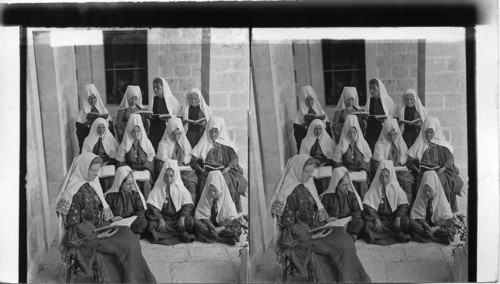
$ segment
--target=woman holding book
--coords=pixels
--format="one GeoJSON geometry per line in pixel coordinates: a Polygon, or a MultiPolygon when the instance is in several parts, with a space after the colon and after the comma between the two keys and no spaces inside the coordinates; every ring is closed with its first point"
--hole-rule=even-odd
{"type": "Polygon", "coordinates": [[[238,149],[233,141],[229,137],[227,132],[225,123],[223,118],[219,117],[211,117],[208,123],[204,134],[196,146],[192,151],[191,167],[196,170],[199,180],[199,188],[203,189],[209,172],[212,170],[220,170],[224,176],[232,198],[235,203],[236,207],[238,213],[242,212],[241,195],[245,195],[248,183],[243,176],[243,170],[238,164],[238,149]]]}
{"type": "Polygon", "coordinates": [[[422,104],[419,98],[416,93],[416,91],[412,89],[407,89],[403,94],[401,98],[401,104],[399,113],[399,117],[401,126],[402,136],[406,143],[407,147],[411,147],[417,138],[421,130],[421,127],[428,115],[426,108],[422,104]]]}
{"type": "Polygon", "coordinates": [[[185,125],[186,135],[191,147],[195,147],[203,135],[205,131],[206,125],[207,123],[213,115],[211,109],[206,103],[202,95],[200,90],[197,88],[193,88],[186,94],[184,102],[183,111],[183,117],[185,125]]]}
{"type": "MultiPolygon", "coordinates": [[[[119,142],[122,142],[127,123],[131,115],[137,112],[144,111],[147,109],[142,105],[142,95],[140,87],[133,85],[129,85],[126,90],[118,110],[117,119],[115,127],[117,132],[117,137],[119,142]]],[[[142,122],[145,128],[146,134],[149,125],[147,117],[148,115],[141,114],[142,122]]]]}
{"type": "Polygon", "coordinates": [[[382,124],[385,119],[390,116],[396,117],[397,111],[396,106],[391,98],[388,94],[384,84],[378,79],[373,79],[369,81],[369,88],[371,96],[368,100],[366,107],[366,111],[369,112],[369,116],[367,118],[367,124],[366,129],[365,138],[372,152],[382,129],[382,124]],[[376,116],[382,116],[381,118],[377,118],[376,116]]]}
{"type": "Polygon", "coordinates": [[[314,235],[307,232],[313,229],[322,227],[328,215],[319,198],[311,180],[312,173],[315,167],[316,159],[304,154],[300,154],[293,157],[288,161],[284,171],[277,184],[274,196],[271,201],[272,206],[270,211],[275,221],[277,238],[276,251],[279,264],[284,268],[291,262],[291,269],[295,270],[300,275],[320,283],[333,282],[371,282],[369,277],[356,254],[356,248],[352,239],[342,227],[322,230],[314,235]]]}
{"type": "MultiPolygon", "coordinates": [[[[346,119],[347,115],[352,114],[363,112],[363,109],[359,105],[358,93],[355,87],[344,87],[336,108],[335,113],[332,124],[332,128],[335,141],[339,142],[342,131],[343,125],[346,119]]],[[[361,116],[362,115],[357,115],[359,124],[361,128],[361,132],[365,134],[365,123],[361,116]]]]}
{"type": "Polygon", "coordinates": [[[411,220],[410,224],[410,228],[413,234],[415,240],[422,242],[429,242],[433,241],[446,244],[449,244],[454,241],[455,230],[452,226],[453,222],[453,217],[450,205],[446,198],[444,191],[438,176],[435,171],[426,171],[423,176],[416,199],[411,211],[410,216],[411,220]]]}
{"type": "Polygon", "coordinates": [[[451,206],[452,212],[457,212],[458,210],[456,195],[461,196],[461,190],[464,184],[462,180],[459,176],[459,170],[454,164],[453,147],[445,138],[438,118],[432,117],[427,117],[423,124],[421,131],[417,139],[413,145],[408,151],[408,155],[407,166],[415,172],[417,189],[418,188],[424,172],[428,170],[435,170],[440,180],[445,192],[447,199],[451,206]]]}
{"type": "Polygon", "coordinates": [[[91,126],[95,119],[101,116],[107,121],[108,127],[110,132],[114,134],[112,117],[111,117],[102,100],[99,93],[94,84],[88,84],[83,87],[83,91],[81,92],[79,97],[81,109],[76,120],[76,132],[81,153],[83,144],[85,139],[88,135],[90,131],[91,126]]]}
{"type": "Polygon", "coordinates": [[[97,178],[102,160],[96,155],[92,153],[84,153],[75,158],[61,185],[59,194],[56,201],[56,210],[59,220],[60,230],[59,239],[63,261],[66,266],[72,266],[75,261],[77,266],[86,275],[94,275],[95,282],[138,283],[157,283],[142,254],[139,240],[128,227],[123,226],[107,230],[98,234],[93,231],[119,219],[113,215],[105,199],[100,185],[97,178]]]}
{"type": "MultiPolygon", "coordinates": [[[[303,139],[299,153],[309,155],[318,161],[318,168],[325,167],[334,167],[333,155],[336,145],[332,139],[328,135],[325,130],[325,126],[324,122],[318,119],[314,119],[309,126],[306,137],[303,139]]],[[[330,181],[330,177],[326,177],[324,178],[314,179],[314,182],[319,195],[327,188],[330,181]]]]}
{"type": "Polygon", "coordinates": [[[153,115],[151,117],[151,123],[148,136],[156,152],[157,151],[159,143],[164,133],[166,127],[165,123],[170,118],[162,118],[158,115],[174,115],[176,116],[180,114],[180,106],[177,100],[173,95],[167,82],[164,78],[155,78],[153,81],[153,89],[156,96],[154,97],[151,112],[152,110],[153,115]]]}
{"type": "Polygon", "coordinates": [[[359,234],[364,226],[364,222],[361,217],[362,203],[361,199],[355,189],[354,186],[349,177],[348,170],[344,167],[339,167],[334,169],[331,180],[327,190],[320,195],[319,197],[325,209],[330,217],[325,222],[330,222],[345,218],[351,218],[347,226],[346,231],[356,242],[359,234]]]}
{"type": "Polygon", "coordinates": [[[346,167],[349,172],[358,172],[366,177],[362,180],[358,180],[353,182],[359,195],[362,200],[369,187],[370,167],[370,162],[372,155],[372,153],[367,143],[362,135],[357,116],[353,115],[348,115],[344,123],[339,143],[334,151],[333,160],[336,164],[336,167],[342,166],[346,167]]]}
{"type": "Polygon", "coordinates": [[[105,199],[115,217],[119,219],[128,218],[135,216],[137,217],[130,226],[131,231],[140,237],[143,237],[148,224],[148,222],[145,216],[146,204],[145,200],[134,178],[132,169],[127,166],[117,168],[113,184],[110,189],[105,193],[105,199]]]}
{"type": "Polygon", "coordinates": [[[188,243],[194,241],[194,235],[190,234],[193,228],[194,221],[193,217],[194,205],[189,192],[184,186],[182,182],[179,169],[175,160],[167,160],[163,166],[158,179],[150,195],[147,200],[147,207],[146,216],[150,221],[148,230],[149,232],[149,239],[151,243],[167,245],[174,245],[181,242],[188,243]]]}
{"type": "Polygon", "coordinates": [[[220,242],[232,245],[236,245],[239,241],[242,231],[241,226],[236,219],[238,216],[235,205],[232,199],[224,177],[220,171],[211,171],[208,175],[200,200],[196,208],[194,228],[202,241],[210,243],[215,242],[220,242]]]}
{"type": "Polygon", "coordinates": [[[299,150],[303,139],[307,134],[307,130],[310,124],[314,119],[318,119],[322,120],[325,124],[327,132],[331,137],[331,132],[329,120],[325,112],[321,106],[314,91],[310,85],[308,85],[301,88],[299,99],[299,109],[294,121],[293,127],[294,131],[294,135],[296,140],[297,146],[297,150],[299,150]]]}
{"type": "Polygon", "coordinates": [[[153,147],[146,135],[141,116],[138,114],[131,114],[127,124],[126,130],[124,134],[123,140],[119,148],[117,156],[118,167],[128,165],[134,171],[142,171],[146,176],[149,175],[149,180],[144,180],[139,182],[140,188],[146,200],[151,190],[151,185],[153,173],[153,160],[155,156],[155,152],[153,147]]]}
{"type": "Polygon", "coordinates": [[[401,135],[397,120],[393,118],[389,118],[384,121],[382,131],[376,144],[372,162],[372,173],[377,171],[380,161],[385,160],[393,161],[394,167],[401,167],[396,172],[397,179],[399,184],[405,192],[411,205],[413,201],[413,191],[414,177],[406,166],[408,148],[407,148],[406,144],[401,135]]]}
{"type": "Polygon", "coordinates": [[[185,187],[187,188],[191,195],[193,201],[197,200],[196,197],[197,192],[198,178],[194,170],[190,166],[190,162],[192,158],[191,153],[192,149],[187,138],[180,118],[174,117],[167,122],[166,129],[162,139],[159,144],[155,164],[155,176],[157,179],[165,161],[170,160],[176,160],[179,167],[184,167],[184,170],[181,170],[181,178],[185,187]]]}
{"type": "Polygon", "coordinates": [[[370,244],[389,245],[399,242],[410,242],[410,237],[408,234],[410,219],[409,221],[408,214],[410,207],[406,194],[399,185],[396,178],[393,162],[388,160],[382,160],[368,192],[367,192],[363,201],[364,207],[362,214],[365,221],[365,241],[370,244]]]}
{"type": "MultiPolygon", "coordinates": [[[[89,134],[85,139],[82,150],[82,153],[86,153],[88,152],[93,153],[97,155],[103,160],[102,167],[107,166],[116,165],[116,160],[115,160],[118,150],[119,145],[114,137],[108,128],[108,123],[105,119],[101,118],[97,118],[92,124],[89,134]]],[[[111,176],[109,177],[100,178],[101,185],[105,192],[110,188],[113,182],[113,177],[111,176]]]]}

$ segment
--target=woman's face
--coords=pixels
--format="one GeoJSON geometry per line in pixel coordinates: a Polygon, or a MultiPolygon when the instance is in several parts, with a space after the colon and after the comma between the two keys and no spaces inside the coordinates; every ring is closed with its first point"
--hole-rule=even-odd
{"type": "Polygon", "coordinates": [[[200,104],[200,100],[198,94],[196,93],[191,93],[190,95],[189,93],[188,99],[189,105],[195,107],[199,105],[200,104]]]}
{"type": "Polygon", "coordinates": [[[128,99],[129,107],[133,107],[137,104],[138,100],[137,96],[134,96],[128,99]]]}
{"type": "Polygon", "coordinates": [[[212,128],[209,132],[209,137],[212,142],[215,142],[216,140],[219,136],[219,130],[216,128],[212,128]]]}
{"type": "Polygon", "coordinates": [[[408,107],[412,107],[415,106],[415,100],[413,95],[411,94],[406,94],[405,97],[404,101],[406,106],[408,107]]]}
{"type": "Polygon", "coordinates": [[[162,98],[163,96],[163,88],[162,83],[158,82],[154,82],[156,83],[153,83],[153,88],[154,92],[158,97],[162,98]]]}
{"type": "Polygon", "coordinates": [[[425,184],[423,190],[424,190],[423,194],[425,199],[433,198],[434,196],[434,192],[432,188],[427,184],[425,184]]]}
{"type": "Polygon", "coordinates": [[[369,88],[370,92],[373,97],[378,98],[380,97],[379,86],[375,84],[369,84],[369,88]]]}
{"type": "Polygon", "coordinates": [[[348,107],[348,108],[353,106],[354,104],[354,99],[353,97],[349,97],[345,99],[344,102],[346,107],[348,107]]]}
{"type": "Polygon", "coordinates": [[[102,122],[100,125],[99,123],[96,130],[98,135],[101,136],[105,133],[106,126],[105,128],[105,126],[102,122]]]}
{"type": "Polygon", "coordinates": [[[322,134],[323,130],[321,125],[316,125],[314,129],[314,134],[317,138],[318,137],[322,134]]]}
{"type": "Polygon", "coordinates": [[[387,137],[386,137],[388,141],[388,142],[392,143],[396,141],[398,134],[393,128],[392,130],[387,133],[387,137]]]}
{"type": "Polygon", "coordinates": [[[96,95],[92,94],[88,97],[88,101],[91,106],[95,106],[97,102],[97,98],[96,95]]]}
{"type": "Polygon", "coordinates": [[[136,126],[132,129],[131,134],[132,138],[135,140],[140,138],[141,133],[140,128],[139,126],[136,126]]]}
{"type": "Polygon", "coordinates": [[[350,180],[348,174],[346,174],[339,183],[338,182],[337,188],[339,192],[344,194],[348,191],[349,183],[350,185],[350,180]]]}
{"type": "Polygon", "coordinates": [[[220,194],[219,190],[214,186],[215,185],[210,184],[208,190],[209,190],[208,192],[210,199],[218,198],[220,194]]]}
{"type": "Polygon", "coordinates": [[[388,170],[386,169],[382,169],[380,173],[379,181],[383,186],[387,186],[389,184],[390,180],[390,174],[388,170]]]}
{"type": "Polygon", "coordinates": [[[174,183],[175,179],[174,171],[173,170],[169,168],[170,169],[166,169],[163,179],[164,179],[165,184],[170,185],[172,185],[174,183]]]}
{"type": "Polygon", "coordinates": [[[121,184],[121,189],[126,193],[130,193],[132,191],[134,183],[134,179],[131,173],[123,180],[122,186],[121,184]]]}
{"type": "Polygon", "coordinates": [[[312,174],[315,168],[314,165],[308,165],[304,167],[301,178],[301,182],[305,183],[309,181],[312,176],[312,174]]]}
{"type": "Polygon", "coordinates": [[[354,141],[356,139],[357,135],[357,131],[355,127],[351,127],[348,131],[347,133],[347,137],[350,141],[354,141]]]}
{"type": "Polygon", "coordinates": [[[425,130],[425,139],[429,142],[435,137],[435,133],[433,129],[431,128],[429,128],[425,130]]]}
{"type": "Polygon", "coordinates": [[[314,98],[312,96],[308,96],[305,100],[305,102],[308,107],[312,107],[314,103],[314,98]]]}
{"type": "Polygon", "coordinates": [[[182,134],[180,130],[178,129],[174,130],[171,134],[171,137],[172,141],[177,142],[180,140],[182,134]]]}
{"type": "Polygon", "coordinates": [[[89,167],[89,169],[87,179],[88,181],[92,181],[96,179],[99,173],[99,172],[101,165],[102,164],[94,164],[89,167]]]}

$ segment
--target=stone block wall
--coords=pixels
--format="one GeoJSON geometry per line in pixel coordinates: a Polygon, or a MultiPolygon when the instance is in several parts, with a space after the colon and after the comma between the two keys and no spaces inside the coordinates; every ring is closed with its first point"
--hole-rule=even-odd
{"type": "Polygon", "coordinates": [[[105,77],[104,54],[104,49],[103,45],[89,45],[83,46],[75,46],[76,71],[77,79],[77,88],[78,92],[81,92],[84,86],[91,83],[95,85],[101,97],[102,101],[106,104],[106,90],[105,77]]]}

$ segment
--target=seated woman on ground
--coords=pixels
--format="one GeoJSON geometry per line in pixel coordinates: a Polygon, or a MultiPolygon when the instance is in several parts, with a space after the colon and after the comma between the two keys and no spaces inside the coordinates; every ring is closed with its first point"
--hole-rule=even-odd
{"type": "MultiPolygon", "coordinates": [[[[314,119],[311,123],[307,131],[307,136],[303,139],[299,153],[309,155],[317,160],[319,163],[318,167],[334,166],[333,158],[333,154],[336,146],[335,142],[328,135],[325,130],[325,126],[324,122],[318,119],[314,119]]],[[[328,178],[314,179],[315,185],[319,195],[327,188],[330,181],[330,177],[326,177],[328,178]]]]}
{"type": "MultiPolygon", "coordinates": [[[[343,125],[346,119],[347,115],[358,112],[363,112],[363,109],[359,105],[358,93],[355,87],[344,87],[342,93],[340,97],[337,105],[332,123],[332,131],[334,135],[334,141],[339,142],[343,127],[343,125]]],[[[361,128],[361,133],[365,133],[365,123],[361,115],[357,115],[359,124],[361,128]]]]}
{"type": "Polygon", "coordinates": [[[372,162],[372,173],[377,171],[380,161],[385,160],[392,160],[395,167],[400,167],[402,166],[406,169],[401,171],[396,171],[397,179],[400,185],[407,195],[408,201],[412,204],[414,195],[413,191],[414,178],[410,170],[406,166],[408,147],[407,149],[406,144],[401,135],[397,120],[393,118],[389,118],[384,121],[382,130],[376,144],[372,162]]]}
{"type": "Polygon", "coordinates": [[[447,200],[442,185],[435,171],[426,171],[423,175],[421,184],[414,204],[410,214],[411,221],[410,228],[413,234],[415,240],[422,242],[429,242],[433,241],[446,244],[449,244],[454,241],[455,230],[452,226],[452,220],[453,216],[450,205],[447,200]]]}
{"type": "Polygon", "coordinates": [[[392,161],[386,160],[382,160],[368,192],[367,192],[363,201],[364,207],[362,214],[365,221],[365,241],[370,244],[389,245],[399,242],[406,242],[410,241],[410,237],[408,233],[410,221],[408,217],[408,213],[410,206],[406,195],[399,185],[397,181],[396,175],[392,161]]]}
{"type": "MultiPolygon", "coordinates": [[[[147,110],[142,104],[142,95],[141,90],[139,86],[129,85],[126,90],[118,110],[117,119],[115,127],[117,134],[118,142],[122,142],[123,137],[125,132],[128,121],[131,115],[141,110],[147,110]]],[[[143,124],[145,128],[145,133],[147,133],[149,128],[148,115],[141,115],[141,119],[143,124]]]]}
{"type": "Polygon", "coordinates": [[[368,189],[370,173],[370,162],[372,155],[371,151],[361,132],[357,117],[354,115],[348,115],[345,120],[340,141],[334,153],[333,159],[336,164],[336,167],[343,166],[350,172],[357,172],[364,171],[366,174],[366,180],[361,180],[353,182],[361,199],[363,199],[368,189]]]}
{"type": "Polygon", "coordinates": [[[193,201],[197,201],[197,192],[198,178],[194,170],[190,166],[190,162],[192,158],[191,152],[192,150],[191,146],[187,138],[180,118],[171,118],[167,123],[165,131],[161,141],[159,143],[157,155],[155,161],[155,175],[157,179],[165,161],[169,159],[177,161],[179,167],[189,167],[189,169],[181,170],[181,177],[184,185],[190,193],[193,201]]]}
{"type": "Polygon", "coordinates": [[[416,91],[412,89],[407,89],[403,94],[401,98],[401,102],[399,114],[402,136],[408,148],[412,146],[418,137],[421,131],[421,127],[423,123],[428,116],[426,108],[422,104],[416,93],[416,91]],[[402,122],[401,120],[404,120],[408,122],[402,122]],[[419,121],[412,122],[417,119],[419,121]]]}
{"type": "Polygon", "coordinates": [[[145,198],[147,199],[150,191],[151,191],[151,183],[153,180],[153,162],[155,155],[154,149],[145,132],[141,117],[139,114],[131,114],[128,122],[126,131],[122,142],[119,148],[117,156],[118,165],[119,167],[127,165],[134,171],[149,171],[150,175],[150,179],[148,180],[139,181],[138,183],[145,198]]]}
{"type": "Polygon", "coordinates": [[[274,196],[271,201],[272,206],[270,211],[275,220],[277,240],[276,251],[279,263],[283,267],[287,266],[290,260],[292,268],[302,276],[318,282],[371,282],[370,278],[366,272],[356,253],[356,248],[352,239],[342,227],[334,228],[327,231],[323,230],[313,235],[308,233],[309,230],[323,226],[328,216],[317,194],[314,184],[310,181],[316,161],[308,155],[300,154],[293,157],[288,161],[284,171],[277,184],[274,196]]]}
{"type": "Polygon", "coordinates": [[[197,234],[202,241],[210,243],[215,242],[221,242],[233,245],[239,242],[240,236],[242,232],[241,226],[236,220],[238,216],[235,205],[230,195],[230,193],[224,178],[220,171],[211,171],[208,175],[201,197],[195,212],[195,222],[194,227],[197,234]]]}
{"type": "Polygon", "coordinates": [[[186,94],[184,102],[183,111],[183,117],[186,131],[186,135],[191,147],[195,147],[203,135],[204,134],[207,123],[213,115],[211,109],[206,103],[202,95],[200,90],[197,88],[193,88],[186,94]],[[204,118],[205,119],[198,122],[196,121],[204,118]],[[186,121],[187,118],[191,121],[186,121]]]}
{"type": "Polygon", "coordinates": [[[147,228],[148,222],[145,216],[146,204],[145,200],[133,176],[133,172],[131,168],[127,166],[124,166],[117,169],[112,187],[105,193],[105,199],[109,206],[114,216],[118,219],[128,218],[133,216],[137,216],[136,220],[131,225],[130,230],[140,237],[144,237],[143,234],[147,228]]]}
{"type": "Polygon", "coordinates": [[[128,227],[123,226],[105,231],[98,234],[93,231],[106,225],[120,218],[114,217],[105,199],[100,185],[97,178],[102,160],[93,153],[85,153],[76,157],[64,179],[56,203],[56,211],[59,218],[60,231],[59,240],[63,263],[67,266],[73,266],[73,262],[87,275],[94,275],[94,279],[99,282],[130,283],[157,283],[142,254],[139,240],[128,227]]]}
{"type": "Polygon", "coordinates": [[[152,243],[167,245],[174,245],[182,242],[187,243],[194,241],[194,235],[190,234],[193,228],[194,221],[193,216],[194,206],[189,192],[183,185],[179,169],[175,160],[167,160],[164,164],[159,176],[151,193],[147,200],[147,207],[146,216],[150,221],[148,230],[149,234],[148,240],[152,243]]]}
{"type": "Polygon", "coordinates": [[[349,177],[347,169],[344,167],[339,167],[334,169],[328,189],[319,196],[320,199],[326,211],[330,217],[325,222],[330,222],[351,216],[352,220],[347,224],[346,232],[356,241],[360,232],[364,226],[364,222],[361,215],[362,205],[361,199],[355,190],[354,186],[349,177]]]}

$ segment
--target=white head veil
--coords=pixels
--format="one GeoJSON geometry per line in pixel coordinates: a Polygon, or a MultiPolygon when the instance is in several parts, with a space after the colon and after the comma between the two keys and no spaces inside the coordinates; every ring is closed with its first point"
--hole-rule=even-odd
{"type": "MultiPolygon", "coordinates": [[[[203,113],[207,121],[208,122],[213,115],[211,108],[207,105],[201,92],[198,88],[193,88],[186,93],[182,111],[184,120],[189,118],[189,108],[190,106],[188,98],[190,94],[197,94],[199,99],[199,103],[200,109],[203,113]]],[[[188,129],[189,123],[187,124],[186,125],[186,132],[188,129]]]]}
{"type": "Polygon", "coordinates": [[[217,205],[218,213],[216,219],[217,223],[228,220],[232,220],[237,218],[237,214],[236,207],[232,199],[228,188],[225,179],[220,171],[210,171],[195,212],[195,220],[204,219],[211,219],[211,214],[212,200],[209,194],[209,186],[212,185],[219,190],[219,194],[217,205]]]}
{"type": "Polygon", "coordinates": [[[323,120],[327,122],[330,120],[329,119],[319,102],[317,96],[314,91],[310,85],[309,85],[301,87],[301,92],[299,98],[299,109],[297,115],[296,115],[294,123],[298,124],[302,124],[304,121],[304,115],[308,113],[309,108],[306,104],[305,101],[307,97],[311,96],[313,99],[313,104],[312,108],[316,113],[317,116],[325,115],[325,120],[323,120]]]}
{"type": "Polygon", "coordinates": [[[448,219],[453,217],[452,211],[449,203],[447,199],[442,185],[440,180],[435,171],[426,171],[423,175],[421,183],[417,193],[417,195],[410,214],[410,217],[412,220],[417,219],[426,219],[426,211],[428,199],[424,196],[424,186],[427,185],[433,190],[434,194],[432,205],[433,213],[431,219],[433,223],[435,223],[444,219],[448,219]]]}
{"type": "Polygon", "coordinates": [[[119,144],[111,133],[108,128],[108,123],[105,119],[101,118],[95,119],[90,128],[89,135],[85,138],[82,149],[82,153],[93,152],[93,149],[99,138],[102,137],[102,143],[107,155],[111,158],[115,159],[118,151],[119,144]],[[104,124],[105,128],[105,132],[101,137],[97,133],[97,128],[100,124],[104,124]]]}
{"type": "Polygon", "coordinates": [[[351,127],[355,127],[357,131],[357,134],[355,139],[357,148],[359,149],[364,156],[364,161],[368,162],[371,158],[372,154],[367,142],[364,138],[359,124],[357,116],[353,115],[347,115],[346,119],[343,126],[341,135],[337,146],[334,152],[333,159],[336,162],[342,162],[342,155],[346,152],[348,147],[349,147],[350,141],[348,138],[347,134],[351,127]]]}
{"type": "Polygon", "coordinates": [[[414,158],[421,160],[424,152],[429,148],[429,144],[425,138],[425,131],[430,128],[434,130],[435,135],[431,142],[449,149],[452,154],[454,150],[450,143],[447,141],[443,134],[439,119],[435,117],[427,117],[422,126],[421,131],[415,142],[412,146],[408,151],[408,155],[414,158]]]}
{"type": "MultiPolygon", "coordinates": [[[[166,104],[169,114],[172,115],[178,116],[180,113],[180,105],[175,97],[172,93],[167,81],[163,78],[159,78],[162,82],[163,94],[163,98],[166,104]]],[[[153,104],[149,104],[149,110],[152,111],[153,109],[153,104]]]]}
{"type": "Polygon", "coordinates": [[[125,161],[125,156],[131,148],[134,142],[134,138],[132,138],[131,133],[132,129],[136,126],[140,127],[141,134],[139,138],[139,143],[141,147],[146,153],[149,161],[153,161],[155,156],[155,152],[153,146],[148,138],[144,128],[140,114],[131,114],[127,123],[126,131],[125,131],[121,145],[120,144],[116,160],[121,161],[125,161]]]}
{"type": "Polygon", "coordinates": [[[406,163],[407,157],[407,153],[408,149],[406,144],[402,136],[397,120],[390,117],[384,121],[382,130],[375,146],[374,152],[373,159],[379,161],[389,158],[390,151],[392,144],[387,139],[387,135],[391,130],[395,130],[398,135],[394,143],[400,152],[400,161],[396,161],[402,165],[406,163]]]}
{"type": "Polygon", "coordinates": [[[319,138],[319,143],[322,151],[325,156],[329,159],[333,159],[333,155],[336,145],[330,136],[326,133],[325,124],[324,122],[318,119],[314,119],[311,123],[308,128],[307,135],[302,141],[299,153],[309,155],[312,147],[316,141],[316,139],[319,138]],[[314,128],[319,125],[322,129],[322,134],[318,137],[314,133],[314,128]]]}
{"type": "MultiPolygon", "coordinates": [[[[105,113],[109,113],[105,106],[99,93],[97,89],[94,84],[89,84],[84,86],[82,91],[79,93],[80,107],[79,113],[76,121],[83,124],[87,121],[86,117],[89,112],[91,112],[92,107],[88,101],[88,98],[92,95],[96,95],[97,101],[95,107],[101,114],[105,113]]],[[[111,115],[109,115],[106,121],[112,121],[111,115]]]]}
{"type": "Polygon", "coordinates": [[[119,109],[125,109],[129,107],[129,103],[128,100],[133,97],[137,97],[137,104],[136,104],[139,108],[144,109],[144,107],[142,104],[142,95],[140,87],[135,85],[129,85],[126,90],[122,99],[119,109]]]}
{"type": "Polygon", "coordinates": [[[132,190],[136,191],[139,195],[145,211],[147,209],[146,204],[144,197],[137,184],[137,183],[133,177],[133,173],[132,169],[128,166],[123,166],[118,168],[117,167],[113,183],[111,187],[104,195],[105,196],[109,194],[110,193],[119,192],[122,184],[129,174],[131,175],[134,180],[134,182],[132,190]]]}
{"type": "MultiPolygon", "coordinates": [[[[328,187],[319,197],[321,200],[325,194],[332,194],[336,192],[337,188],[337,187],[340,182],[348,172],[348,170],[344,167],[338,167],[333,170],[332,177],[328,187]]],[[[355,194],[359,206],[362,210],[363,207],[361,199],[348,175],[347,177],[349,180],[349,185],[348,190],[355,194]]]]}
{"type": "Polygon", "coordinates": [[[238,149],[233,141],[229,137],[226,127],[224,119],[221,117],[216,117],[214,116],[208,121],[207,126],[203,135],[196,146],[193,149],[191,153],[194,156],[205,161],[206,155],[211,148],[213,148],[213,144],[210,138],[209,131],[214,128],[217,128],[219,132],[219,136],[216,140],[216,142],[226,146],[231,147],[237,154],[238,149]]]}
{"type": "MultiPolygon", "coordinates": [[[[380,98],[382,102],[383,109],[386,116],[390,116],[395,117],[397,116],[397,109],[395,104],[390,96],[389,96],[384,84],[383,84],[381,80],[377,79],[376,80],[378,81],[380,98]]],[[[366,110],[368,113],[370,109],[370,101],[371,95],[369,91],[368,93],[369,95],[367,99],[366,110]]]]}
{"type": "Polygon", "coordinates": [[[173,117],[167,122],[165,131],[161,140],[158,147],[157,159],[164,161],[172,158],[173,152],[175,148],[175,142],[171,138],[171,134],[177,129],[181,132],[181,136],[178,142],[181,148],[184,153],[184,161],[180,161],[187,165],[190,161],[192,156],[191,153],[192,149],[190,144],[186,136],[186,134],[180,118],[173,117]]]}

